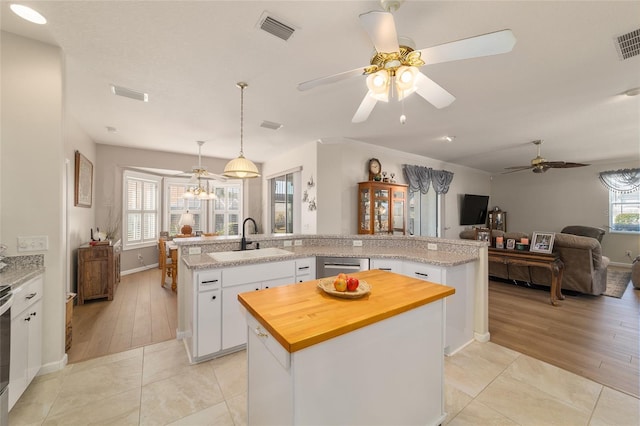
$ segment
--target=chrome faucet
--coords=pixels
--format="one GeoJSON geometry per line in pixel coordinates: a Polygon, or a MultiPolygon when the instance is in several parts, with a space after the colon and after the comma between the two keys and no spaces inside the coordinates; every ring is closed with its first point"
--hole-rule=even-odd
{"type": "Polygon", "coordinates": [[[247,244],[252,244],[252,241],[247,241],[245,237],[245,226],[247,221],[251,221],[253,223],[254,227],[254,233],[257,233],[258,228],[256,223],[254,219],[250,217],[247,217],[243,222],[242,227],[242,231],[241,246],[240,250],[245,251],[243,250],[247,250],[247,244]]]}

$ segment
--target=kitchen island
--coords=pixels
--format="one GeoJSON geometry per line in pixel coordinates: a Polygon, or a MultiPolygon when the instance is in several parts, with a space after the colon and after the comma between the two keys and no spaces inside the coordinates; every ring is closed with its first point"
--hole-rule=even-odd
{"type": "Polygon", "coordinates": [[[371,293],[359,299],[342,299],[327,294],[317,288],[317,280],[259,291],[238,294],[238,299],[247,312],[248,336],[248,424],[368,424],[441,424],[444,420],[444,338],[445,298],[455,293],[453,288],[386,271],[371,270],[352,274],[371,285],[371,293]]]}

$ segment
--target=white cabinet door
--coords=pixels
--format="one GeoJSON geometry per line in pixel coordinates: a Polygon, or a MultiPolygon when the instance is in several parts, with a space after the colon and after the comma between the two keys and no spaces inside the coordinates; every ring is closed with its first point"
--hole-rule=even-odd
{"type": "Polygon", "coordinates": [[[196,356],[200,357],[215,353],[221,350],[221,315],[222,297],[220,289],[198,293],[198,305],[197,344],[196,356]]]}
{"type": "Polygon", "coordinates": [[[223,288],[222,339],[222,349],[228,349],[246,343],[246,320],[240,304],[237,298],[238,294],[246,292],[255,291],[260,289],[260,283],[248,283],[250,284],[239,285],[223,288]]]}
{"type": "Polygon", "coordinates": [[[28,310],[26,310],[12,317],[11,325],[10,371],[9,398],[9,409],[11,409],[27,387],[28,383],[27,376],[28,364],[29,338],[29,322],[25,320],[28,316],[28,310]]]}
{"type": "Polygon", "coordinates": [[[40,299],[35,303],[29,307],[28,312],[30,320],[28,322],[28,345],[27,368],[27,383],[30,383],[33,378],[37,375],[42,363],[42,300],[40,299]]]}
{"type": "Polygon", "coordinates": [[[370,269],[376,269],[388,271],[403,274],[403,260],[389,259],[372,258],[370,261],[371,262],[370,269]]]}

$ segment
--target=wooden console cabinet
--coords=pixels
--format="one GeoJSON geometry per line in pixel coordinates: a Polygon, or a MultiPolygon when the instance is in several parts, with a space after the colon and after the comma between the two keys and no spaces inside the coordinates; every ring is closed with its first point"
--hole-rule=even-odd
{"type": "Polygon", "coordinates": [[[102,298],[106,298],[110,301],[113,300],[116,285],[120,282],[120,252],[115,250],[114,246],[104,245],[91,246],[87,245],[78,248],[78,304],[83,304],[85,300],[102,298]]]}
{"type": "Polygon", "coordinates": [[[402,235],[406,234],[407,190],[408,186],[403,184],[397,184],[375,181],[367,181],[358,184],[358,234],[391,234],[402,235]]]}

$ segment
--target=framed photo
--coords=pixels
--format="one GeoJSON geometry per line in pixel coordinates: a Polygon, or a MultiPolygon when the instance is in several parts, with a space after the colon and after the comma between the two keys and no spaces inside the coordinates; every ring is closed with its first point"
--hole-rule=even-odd
{"type": "Polygon", "coordinates": [[[78,151],[75,151],[75,178],[74,205],[81,207],[92,207],[92,194],[93,172],[93,166],[91,162],[78,151]]]}
{"type": "Polygon", "coordinates": [[[490,240],[490,229],[488,228],[475,228],[475,239],[478,241],[482,241],[489,242],[490,240]]]}
{"type": "Polygon", "coordinates": [[[507,239],[506,246],[507,249],[511,249],[511,250],[515,249],[515,239],[507,239]]]}
{"type": "Polygon", "coordinates": [[[534,232],[532,238],[530,249],[531,252],[550,253],[552,252],[555,234],[553,233],[534,232]]]}

